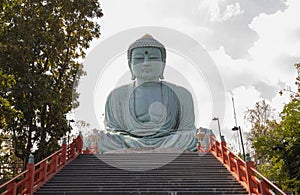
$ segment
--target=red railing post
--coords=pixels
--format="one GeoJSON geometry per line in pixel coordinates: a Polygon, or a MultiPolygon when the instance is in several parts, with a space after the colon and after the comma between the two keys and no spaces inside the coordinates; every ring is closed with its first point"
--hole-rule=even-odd
{"type": "Polygon", "coordinates": [[[62,164],[63,166],[66,165],[67,153],[67,149],[66,138],[63,139],[62,150],[62,158],[61,156],[62,160],[62,164]]]}
{"type": "Polygon", "coordinates": [[[75,145],[73,141],[70,145],[70,159],[73,159],[75,154],[75,145]]]}
{"type": "Polygon", "coordinates": [[[26,166],[27,170],[26,176],[27,180],[25,184],[25,189],[26,187],[27,193],[25,194],[33,195],[33,191],[34,179],[35,172],[34,157],[31,153],[29,156],[29,158],[28,162],[26,166]]]}
{"type": "Polygon", "coordinates": [[[40,175],[41,173],[40,178],[41,176],[41,182],[45,182],[47,178],[46,179],[47,175],[47,168],[46,161],[44,161],[39,165],[41,166],[41,170],[40,175]]]}
{"type": "Polygon", "coordinates": [[[237,173],[236,164],[234,162],[234,154],[230,151],[228,155],[228,158],[230,171],[235,171],[233,172],[237,173]]]}
{"type": "Polygon", "coordinates": [[[221,146],[220,141],[219,143],[216,139],[215,143],[216,151],[217,158],[218,157],[222,158],[222,153],[221,146]]]}
{"type": "Polygon", "coordinates": [[[216,150],[216,141],[214,136],[212,135],[210,135],[210,141],[209,150],[207,151],[211,152],[215,151],[215,152],[217,155],[216,150]]]}
{"type": "Polygon", "coordinates": [[[51,155],[39,163],[35,165],[32,153],[29,157],[28,163],[26,166],[27,170],[23,172],[14,178],[9,181],[5,183],[0,185],[0,191],[4,191],[5,195],[10,194],[14,195],[18,193],[21,194],[32,195],[35,189],[39,188],[42,185],[51,177],[58,172],[61,168],[65,166],[67,162],[69,162],[74,159],[74,157],[82,153],[83,143],[81,133],[71,144],[67,146],[66,143],[63,143],[62,148],[51,155]],[[49,159],[51,161],[48,163],[49,159]]]}
{"type": "Polygon", "coordinates": [[[254,191],[255,185],[253,181],[252,180],[252,176],[255,176],[253,171],[252,170],[254,167],[254,163],[255,162],[251,161],[250,155],[248,153],[246,156],[246,173],[247,183],[249,190],[250,193],[253,193],[254,191]]]}
{"type": "Polygon", "coordinates": [[[83,149],[83,154],[90,154],[89,147],[85,147],[87,148],[84,150],[83,149]]]}
{"type": "Polygon", "coordinates": [[[226,159],[224,158],[228,155],[225,155],[225,152],[227,152],[226,147],[226,142],[224,136],[221,136],[221,152],[223,163],[226,164],[226,159]]]}
{"type": "Polygon", "coordinates": [[[210,135],[209,138],[209,143],[208,150],[207,151],[212,153],[213,149],[213,144],[214,146],[213,139],[212,135],[210,135]]]}
{"type": "Polygon", "coordinates": [[[266,195],[269,193],[267,193],[270,189],[270,185],[268,185],[268,183],[263,179],[261,179],[261,184],[260,182],[261,186],[260,184],[261,192],[262,195],[266,195]]]}
{"type": "Polygon", "coordinates": [[[15,195],[17,191],[17,188],[15,187],[17,187],[15,182],[16,181],[12,180],[7,184],[7,192],[11,193],[11,194],[15,195]]]}
{"type": "Polygon", "coordinates": [[[58,158],[57,154],[53,156],[52,156],[51,160],[51,164],[53,168],[53,173],[55,174],[57,171],[58,158]]]}
{"type": "Polygon", "coordinates": [[[242,167],[244,167],[243,163],[244,162],[239,159],[237,159],[237,164],[236,162],[237,168],[237,172],[239,181],[244,181],[243,178],[243,174],[244,176],[243,172],[244,174],[242,167]]]}
{"type": "Polygon", "coordinates": [[[278,194],[287,195],[283,191],[267,179],[256,170],[254,168],[254,162],[252,162],[249,154],[246,154],[246,162],[231,152],[226,146],[226,142],[218,142],[211,134],[210,139],[210,147],[208,151],[214,155],[220,162],[223,162],[225,166],[228,166],[229,170],[236,173],[233,174],[236,178],[247,190],[249,194],[257,194],[262,195],[267,194],[265,195],[274,194],[272,190],[276,190],[275,193],[278,194]],[[224,155],[229,162],[225,163],[224,162],[224,155]],[[262,179],[258,179],[258,177],[261,178],[262,179]]]}
{"type": "Polygon", "coordinates": [[[83,149],[83,137],[80,131],[79,134],[77,141],[78,139],[77,144],[78,144],[77,147],[78,154],[81,154],[83,149]]]}

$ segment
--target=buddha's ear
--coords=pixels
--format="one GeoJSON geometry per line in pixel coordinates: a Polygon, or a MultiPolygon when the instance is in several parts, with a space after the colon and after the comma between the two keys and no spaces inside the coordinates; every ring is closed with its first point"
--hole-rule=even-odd
{"type": "Polygon", "coordinates": [[[164,72],[165,67],[165,63],[163,63],[162,70],[161,71],[161,75],[160,73],[159,77],[162,81],[164,78],[163,74],[164,72]]]}
{"type": "Polygon", "coordinates": [[[128,63],[131,74],[131,80],[135,80],[136,78],[137,77],[133,74],[131,61],[129,58],[128,63]]]}
{"type": "Polygon", "coordinates": [[[136,78],[136,77],[133,73],[131,67],[130,68],[131,76],[131,80],[135,80],[136,78]]]}

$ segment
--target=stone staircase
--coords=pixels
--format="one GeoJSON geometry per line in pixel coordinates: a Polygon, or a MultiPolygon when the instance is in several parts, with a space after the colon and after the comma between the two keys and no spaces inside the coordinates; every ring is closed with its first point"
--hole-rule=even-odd
{"type": "Polygon", "coordinates": [[[241,185],[228,171],[212,154],[208,153],[201,155],[195,152],[185,152],[180,154],[170,153],[128,153],[106,154],[95,155],[89,154],[82,154],[70,163],[52,178],[35,193],[35,195],[56,194],[72,195],[85,194],[91,195],[98,194],[169,194],[173,195],[186,194],[249,194],[241,185]]]}

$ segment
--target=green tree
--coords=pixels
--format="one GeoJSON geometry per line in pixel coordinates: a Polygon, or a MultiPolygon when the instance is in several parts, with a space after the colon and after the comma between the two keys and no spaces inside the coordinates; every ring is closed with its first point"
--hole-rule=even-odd
{"type": "Polygon", "coordinates": [[[13,153],[13,150],[11,140],[11,136],[0,132],[0,182],[1,184],[17,175],[22,169],[22,164],[18,163],[20,162],[13,153]]]}
{"type": "Polygon", "coordinates": [[[298,187],[300,190],[300,168],[299,170],[300,164],[300,122],[299,124],[300,118],[300,101],[297,99],[293,99],[290,103],[285,106],[281,114],[282,120],[280,124],[282,130],[278,133],[278,137],[281,138],[283,143],[286,151],[281,151],[279,155],[282,158],[286,157],[285,165],[290,169],[290,182],[292,187],[298,187]]]}
{"type": "Polygon", "coordinates": [[[300,101],[295,99],[289,103],[285,105],[283,110],[281,113],[281,120],[279,124],[275,121],[269,122],[268,130],[269,128],[268,135],[261,135],[257,137],[253,140],[253,146],[256,150],[260,154],[265,157],[266,161],[265,164],[259,165],[258,168],[264,175],[269,176],[269,180],[270,179],[277,182],[283,189],[287,190],[291,190],[300,189],[300,169],[299,171],[300,163],[300,123],[299,125],[300,117],[300,101]]]}
{"type": "Polygon", "coordinates": [[[15,84],[15,80],[13,76],[9,75],[3,74],[0,69],[0,183],[2,183],[9,179],[13,177],[18,173],[17,164],[18,160],[13,154],[13,150],[11,142],[11,136],[8,134],[3,132],[3,128],[4,129],[17,118],[21,118],[22,117],[21,113],[16,110],[10,102],[7,97],[8,97],[9,89],[15,84]]]}
{"type": "Polygon", "coordinates": [[[260,152],[255,146],[254,142],[255,142],[257,137],[263,136],[267,136],[269,133],[269,125],[273,120],[273,114],[274,116],[273,110],[269,104],[264,100],[260,100],[262,101],[257,102],[253,108],[248,108],[246,111],[244,116],[245,120],[249,122],[251,126],[251,130],[250,131],[247,135],[247,139],[250,143],[251,146],[254,151],[252,155],[254,157],[255,161],[260,163],[264,163],[265,159],[263,155],[260,154],[260,152]]]}
{"type": "Polygon", "coordinates": [[[11,104],[7,97],[9,92],[8,89],[12,89],[11,88],[15,83],[14,77],[11,75],[9,75],[3,74],[1,70],[0,71],[0,131],[1,133],[1,129],[5,128],[13,119],[14,121],[14,117],[17,117],[18,113],[11,104]]]}
{"type": "Polygon", "coordinates": [[[58,142],[61,137],[65,135],[69,128],[66,115],[70,110],[78,105],[77,99],[79,94],[75,91],[79,78],[84,74],[80,60],[85,57],[85,49],[89,47],[90,40],[100,36],[100,26],[95,20],[103,15],[98,0],[66,0],[62,1],[42,0],[5,0],[1,2],[0,15],[1,19],[0,32],[0,69],[5,74],[14,76],[16,83],[7,92],[7,99],[13,105],[15,109],[21,111],[22,117],[7,125],[4,130],[12,134],[14,150],[15,155],[26,163],[29,155],[34,150],[34,146],[38,146],[35,152],[37,162],[58,148],[58,142]]]}
{"type": "Polygon", "coordinates": [[[80,132],[86,131],[84,132],[88,131],[88,129],[90,126],[91,125],[87,122],[83,120],[80,120],[76,121],[75,125],[80,132]]]}
{"type": "Polygon", "coordinates": [[[298,98],[299,100],[300,96],[300,63],[297,63],[294,65],[297,71],[298,75],[296,79],[296,82],[295,83],[298,87],[297,93],[292,96],[292,98],[298,98]]]}
{"type": "MultiPolygon", "coordinates": [[[[260,120],[252,120],[252,122],[256,122],[257,124],[253,123],[252,127],[258,127],[259,130],[255,135],[251,137],[252,145],[257,154],[259,154],[259,158],[265,158],[265,163],[257,165],[257,169],[270,180],[274,181],[286,191],[292,192],[292,191],[300,193],[300,152],[300,98],[300,64],[295,64],[298,74],[296,85],[298,85],[298,92],[291,92],[291,101],[285,105],[283,110],[280,114],[281,120],[278,121],[266,119],[264,123],[259,123],[260,120]]],[[[265,113],[263,112],[254,112],[257,113],[265,113]]],[[[259,109],[262,110],[269,110],[267,109],[259,109]]]]}

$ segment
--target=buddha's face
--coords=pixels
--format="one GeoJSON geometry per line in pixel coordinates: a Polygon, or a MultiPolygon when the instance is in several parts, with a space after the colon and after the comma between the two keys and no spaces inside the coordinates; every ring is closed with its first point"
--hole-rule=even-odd
{"type": "Polygon", "coordinates": [[[160,49],[156,48],[150,48],[144,47],[146,48],[138,48],[134,49],[132,53],[131,64],[131,69],[132,73],[138,80],[145,81],[158,80],[163,70],[163,66],[164,66],[160,49]]]}

